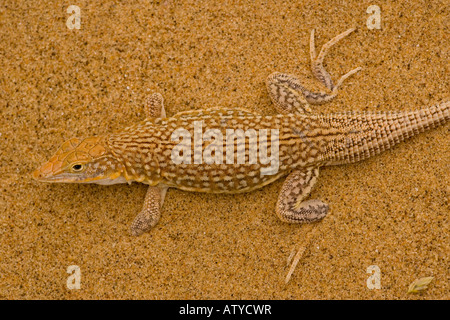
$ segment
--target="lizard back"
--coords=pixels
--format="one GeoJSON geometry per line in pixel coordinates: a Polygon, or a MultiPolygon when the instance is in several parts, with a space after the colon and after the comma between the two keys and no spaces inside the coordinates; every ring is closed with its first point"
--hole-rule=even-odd
{"type": "Polygon", "coordinates": [[[153,185],[160,183],[185,190],[219,193],[233,193],[250,191],[268,184],[284,175],[297,166],[308,166],[318,161],[320,154],[318,146],[307,139],[303,132],[311,132],[314,128],[319,130],[319,120],[315,120],[316,124],[306,120],[306,116],[292,115],[261,116],[244,110],[215,109],[184,112],[169,118],[151,118],[108,137],[108,144],[114,155],[124,163],[127,178],[153,185]],[[179,164],[174,158],[174,151],[182,147],[188,155],[180,153],[183,161],[179,164]],[[176,131],[186,133],[182,139],[173,139],[176,131]],[[264,174],[264,170],[269,171],[272,166],[272,174],[264,174]]]}

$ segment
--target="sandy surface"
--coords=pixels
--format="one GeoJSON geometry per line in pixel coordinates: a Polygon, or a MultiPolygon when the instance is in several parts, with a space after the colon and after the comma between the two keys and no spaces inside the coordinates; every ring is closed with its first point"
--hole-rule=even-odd
{"type": "Polygon", "coordinates": [[[448,43],[450,10],[447,1],[392,2],[381,6],[382,30],[368,30],[366,9],[373,1],[329,1],[323,5],[299,1],[231,1],[226,5],[211,1],[156,1],[128,1],[125,5],[112,1],[25,1],[3,0],[0,5],[0,295],[4,299],[102,299],[107,298],[186,299],[349,299],[448,299],[450,290],[449,255],[449,180],[450,158],[448,125],[418,136],[388,152],[364,162],[352,165],[324,168],[312,196],[330,204],[331,212],[324,221],[316,225],[320,230],[307,249],[288,286],[283,281],[288,270],[286,260],[293,247],[300,246],[311,227],[281,223],[273,212],[282,180],[258,191],[240,195],[212,195],[169,190],[160,223],[149,233],[137,238],[129,236],[129,225],[141,207],[147,187],[139,184],[108,186],[84,185],[51,185],[32,181],[30,174],[38,165],[52,155],[63,141],[72,137],[107,134],[143,119],[143,102],[150,92],[159,91],[163,94],[168,115],[181,111],[219,106],[242,107],[264,114],[275,114],[264,85],[267,76],[274,71],[293,73],[311,80],[308,43],[310,30],[316,28],[316,42],[319,46],[352,26],[359,30],[344,40],[330,52],[325,62],[334,79],[356,66],[364,67],[360,73],[346,82],[335,101],[317,108],[324,112],[351,110],[410,110],[449,99],[449,48],[448,43]],[[428,290],[420,295],[407,295],[407,287],[415,278],[435,276],[428,290]],[[81,6],[81,30],[68,30],[66,8],[72,4],[81,6]],[[67,290],[67,269],[69,265],[79,265],[82,277],[80,290],[67,290]],[[377,265],[381,271],[381,289],[369,290],[366,285],[369,265],[377,265]]]}

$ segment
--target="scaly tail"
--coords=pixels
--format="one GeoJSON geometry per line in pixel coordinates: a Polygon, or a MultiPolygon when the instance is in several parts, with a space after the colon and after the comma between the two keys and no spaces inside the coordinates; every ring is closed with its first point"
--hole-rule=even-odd
{"type": "Polygon", "coordinates": [[[335,134],[328,138],[324,159],[325,165],[333,165],[356,162],[376,155],[413,136],[425,131],[447,123],[450,118],[450,100],[427,108],[414,111],[406,112],[355,113],[347,114],[335,114],[323,116],[324,125],[335,130],[335,134]]]}

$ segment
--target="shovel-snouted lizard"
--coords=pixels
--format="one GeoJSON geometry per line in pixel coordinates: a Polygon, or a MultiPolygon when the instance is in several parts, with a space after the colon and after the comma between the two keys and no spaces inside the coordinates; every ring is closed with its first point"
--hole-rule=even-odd
{"type": "MultiPolygon", "coordinates": [[[[276,213],[282,221],[293,223],[313,222],[324,218],[329,209],[328,205],[318,199],[304,201],[317,180],[320,166],[353,163],[376,155],[402,141],[423,131],[446,123],[449,119],[450,100],[431,107],[409,112],[315,114],[308,105],[328,102],[335,97],[339,88],[345,79],[361,69],[357,68],[341,77],[335,86],[322,64],[328,49],[355,30],[350,29],[334,38],[324,45],[317,56],[315,50],[313,29],[310,40],[310,51],[313,75],[330,91],[326,93],[314,93],[303,87],[298,79],[291,75],[276,73],[269,76],[267,86],[270,96],[280,114],[275,116],[263,116],[241,109],[217,109],[182,112],[166,118],[161,94],[153,94],[146,103],[146,120],[117,133],[104,136],[67,140],[59,149],[54,156],[32,174],[38,181],[53,182],[110,184],[141,182],[149,185],[142,211],[137,216],[131,226],[131,234],[139,235],[151,229],[159,221],[161,208],[167,189],[171,187],[189,191],[217,193],[235,193],[248,192],[262,187],[286,175],[286,179],[281,189],[276,206],[276,213]],[[244,130],[277,129],[279,134],[279,167],[277,172],[271,175],[261,175],[261,169],[268,166],[257,163],[249,163],[249,150],[259,145],[259,136],[255,144],[245,140],[245,163],[221,164],[193,161],[176,164],[171,157],[173,149],[180,142],[171,140],[173,132],[180,127],[194,136],[194,122],[202,122],[203,134],[209,129],[218,129],[225,138],[226,129],[244,130]]],[[[224,139],[223,144],[214,150],[221,153],[219,158],[226,159],[224,139]]],[[[200,146],[203,151],[214,142],[201,141],[200,146]]],[[[231,143],[235,149],[241,148],[235,138],[231,143]]],[[[271,149],[271,140],[267,139],[267,149],[271,149]]],[[[192,148],[191,159],[196,159],[192,148]]]]}

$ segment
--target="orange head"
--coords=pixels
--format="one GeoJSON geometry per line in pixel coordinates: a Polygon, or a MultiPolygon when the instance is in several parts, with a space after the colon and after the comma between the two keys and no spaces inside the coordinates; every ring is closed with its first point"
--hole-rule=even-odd
{"type": "Polygon", "coordinates": [[[63,143],[56,153],[45,163],[41,167],[34,171],[32,175],[35,180],[46,182],[86,183],[110,184],[127,182],[121,175],[123,168],[122,163],[118,162],[105,145],[105,141],[104,137],[90,137],[83,140],[77,138],[73,138],[63,143]]]}

